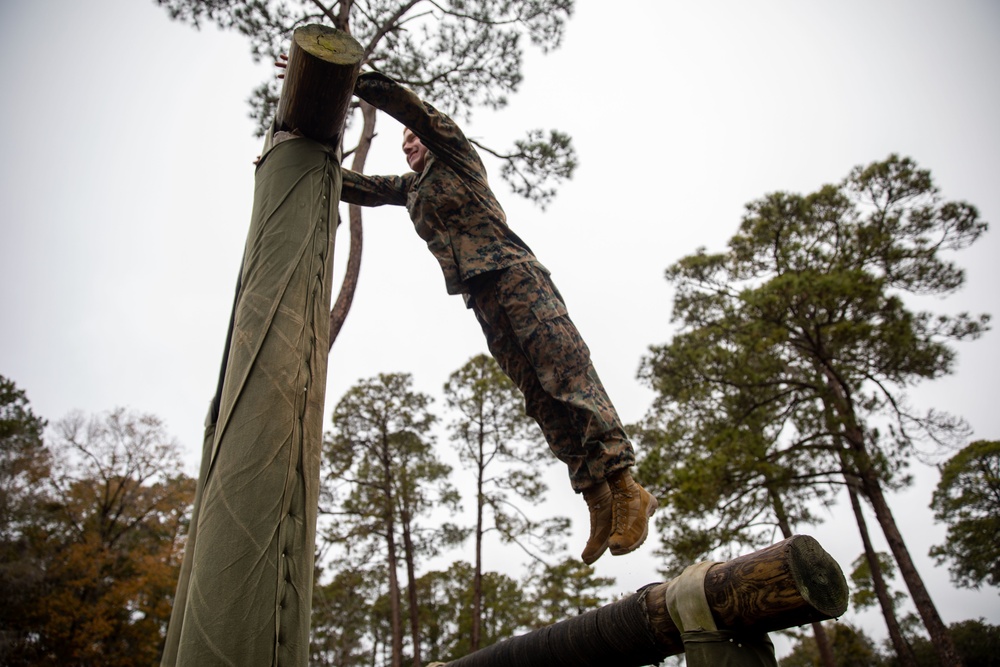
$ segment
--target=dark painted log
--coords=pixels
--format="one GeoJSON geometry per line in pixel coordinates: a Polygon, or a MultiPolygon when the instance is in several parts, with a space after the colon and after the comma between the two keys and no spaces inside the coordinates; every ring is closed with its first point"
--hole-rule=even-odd
{"type": "Polygon", "coordinates": [[[359,43],[346,33],[324,25],[308,25],[294,31],[284,78],[284,82],[275,118],[275,130],[297,131],[308,138],[339,147],[344,124],[363,57],[363,50],[359,43]]]}
{"type": "MultiPolygon", "coordinates": [[[[706,575],[704,584],[707,601],[719,628],[747,635],[755,635],[837,617],[846,611],[849,591],[843,574],[837,563],[810,536],[794,536],[770,547],[711,567],[706,575]]],[[[617,602],[527,634],[506,640],[449,663],[447,667],[599,667],[611,664],[622,667],[658,664],[664,657],[684,652],[680,634],[666,607],[665,595],[669,582],[650,585],[617,602]]]]}

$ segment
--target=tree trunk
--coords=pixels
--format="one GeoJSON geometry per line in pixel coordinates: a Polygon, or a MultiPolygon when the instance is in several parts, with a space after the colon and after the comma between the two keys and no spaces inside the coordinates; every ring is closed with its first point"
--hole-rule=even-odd
{"type": "Polygon", "coordinates": [[[908,590],[943,666],[954,667],[962,664],[948,630],[937,610],[914,564],[882,491],[881,486],[867,447],[864,433],[858,422],[848,390],[828,367],[824,367],[823,372],[827,380],[827,385],[833,394],[832,409],[842,425],[842,437],[849,447],[853,463],[852,468],[860,478],[862,491],[869,500],[908,590]]]}
{"type": "Polygon", "coordinates": [[[852,508],[856,517],[864,548],[864,553],[870,569],[874,589],[885,619],[890,639],[896,652],[901,667],[916,667],[917,663],[911,647],[903,636],[896,617],[894,607],[888,591],[876,553],[871,542],[870,537],[859,500],[856,487],[858,483],[857,478],[852,475],[847,480],[847,485],[852,508]]]}
{"type": "Polygon", "coordinates": [[[407,573],[409,613],[413,650],[413,667],[421,667],[421,635],[419,617],[419,605],[415,572],[415,559],[414,550],[410,528],[410,516],[409,511],[404,509],[402,513],[402,529],[404,544],[404,555],[407,573]]]}
{"type": "Polygon", "coordinates": [[[870,469],[862,475],[862,485],[895,559],[900,569],[900,573],[909,591],[915,606],[929,634],[942,665],[953,667],[962,664],[947,627],[941,618],[914,564],[873,471],[870,469]]]}
{"type": "MultiPolygon", "coordinates": [[[[330,314],[331,331],[329,344],[331,349],[345,321],[352,304],[358,281],[360,270],[363,242],[362,207],[352,204],[348,208],[349,216],[350,250],[342,285],[330,314]]],[[[358,173],[364,173],[368,153],[375,134],[376,109],[366,102],[360,101],[363,123],[362,132],[354,152],[351,170],[358,173]]]]}
{"type": "Polygon", "coordinates": [[[392,635],[391,640],[391,667],[401,667],[402,661],[402,638],[401,599],[397,570],[397,559],[395,553],[395,542],[392,531],[394,530],[391,519],[386,526],[389,530],[387,540],[387,562],[389,581],[390,611],[390,623],[392,635]]]}
{"type": "MultiPolygon", "coordinates": [[[[872,544],[857,493],[860,480],[855,473],[854,468],[849,461],[843,444],[846,439],[836,435],[835,446],[848,491],[849,497],[859,530],[866,559],[869,565],[874,589],[884,617],[892,644],[903,667],[915,667],[915,659],[910,646],[903,636],[896,617],[894,605],[890,597],[875,550],[872,544]]],[[[824,414],[829,432],[839,434],[840,430],[832,406],[824,401],[824,414]]]]}
{"type": "Polygon", "coordinates": [[[475,567],[473,587],[472,613],[470,639],[470,651],[476,651],[480,648],[481,638],[482,592],[482,548],[484,515],[484,443],[483,422],[480,420],[480,429],[478,441],[479,451],[477,470],[477,513],[475,555],[475,567]]]}
{"type": "MultiPolygon", "coordinates": [[[[821,621],[816,621],[811,624],[820,658],[822,667],[836,667],[835,659],[829,637],[821,621]]],[[[785,539],[791,538],[793,534],[781,496],[769,486],[767,490],[773,507],[780,531],[785,539]]]]}
{"type": "MultiPolygon", "coordinates": [[[[848,591],[846,581],[838,565],[810,536],[796,536],[757,552],[715,565],[708,571],[704,584],[706,599],[719,627],[741,635],[757,635],[841,615],[847,608],[848,591]]],[[[447,664],[452,667],[637,667],[660,663],[664,658],[684,651],[681,636],[666,607],[667,582],[645,587],[633,595],[603,607],[521,636],[505,640],[447,664]]]]}
{"type": "Polygon", "coordinates": [[[402,667],[402,644],[403,634],[402,627],[401,596],[397,568],[398,563],[395,540],[393,479],[388,445],[385,441],[387,435],[383,434],[382,450],[381,454],[385,487],[385,495],[384,516],[387,545],[387,565],[389,581],[390,620],[391,634],[391,667],[402,667]]]}

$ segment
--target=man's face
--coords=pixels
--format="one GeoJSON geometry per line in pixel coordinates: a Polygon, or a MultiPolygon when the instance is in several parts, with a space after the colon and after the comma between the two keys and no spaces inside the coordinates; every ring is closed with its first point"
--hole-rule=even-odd
{"type": "Polygon", "coordinates": [[[402,148],[409,166],[415,172],[422,172],[425,165],[427,149],[416,135],[408,129],[404,129],[402,148]]]}

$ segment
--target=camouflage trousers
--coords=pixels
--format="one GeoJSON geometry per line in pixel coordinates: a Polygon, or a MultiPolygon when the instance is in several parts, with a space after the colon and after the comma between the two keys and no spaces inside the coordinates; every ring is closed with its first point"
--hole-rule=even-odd
{"type": "Polygon", "coordinates": [[[634,452],[615,409],[592,364],[589,349],[568,315],[564,301],[544,268],[534,263],[521,263],[486,275],[476,282],[470,304],[485,334],[490,351],[502,369],[518,387],[525,397],[526,413],[538,423],[551,450],[568,468],[572,487],[579,492],[604,479],[611,473],[631,467],[635,461],[634,452]]]}

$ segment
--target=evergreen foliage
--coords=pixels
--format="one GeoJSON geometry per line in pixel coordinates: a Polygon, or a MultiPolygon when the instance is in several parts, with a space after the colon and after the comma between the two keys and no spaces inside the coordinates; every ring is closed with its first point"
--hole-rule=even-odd
{"type": "Polygon", "coordinates": [[[948,525],[945,544],[933,547],[929,553],[940,563],[950,562],[949,568],[953,581],[960,586],[977,588],[984,583],[1000,587],[1000,441],[976,441],[964,448],[942,466],[940,480],[932,498],[931,507],[935,512],[935,518],[948,525]]]}
{"type": "MultiPolygon", "coordinates": [[[[253,59],[276,59],[287,49],[290,36],[297,27],[317,22],[349,32],[364,47],[364,65],[393,77],[448,114],[468,121],[475,108],[501,109],[507,105],[509,96],[517,91],[523,79],[524,47],[526,41],[545,52],[559,47],[573,11],[573,0],[520,0],[513,2],[495,2],[491,0],[405,0],[366,2],[345,0],[155,0],[173,18],[198,28],[209,23],[248,37],[253,59]]],[[[532,129],[508,151],[485,149],[505,162],[500,172],[514,192],[544,207],[555,195],[558,184],[571,177],[577,163],[570,136],[557,130],[532,129]]],[[[272,80],[261,84],[250,97],[251,111],[261,137],[273,118],[280,90],[278,81],[272,80]]]]}
{"type": "Polygon", "coordinates": [[[839,477],[856,487],[871,504],[919,613],[946,663],[954,660],[953,647],[898,531],[883,491],[909,483],[905,472],[919,438],[946,445],[960,441],[968,430],[960,419],[932,410],[919,414],[906,403],[905,391],[914,384],[950,373],[954,364],[953,341],[973,340],[988,329],[989,315],[943,314],[911,310],[914,297],[951,294],[963,285],[964,274],[951,255],[973,244],[988,229],[973,205],[942,199],[929,174],[910,159],[891,155],[886,160],[854,168],[842,182],[806,195],[776,192],[748,204],[741,226],[725,252],[709,253],[702,249],[670,266],[665,276],[675,287],[673,319],[681,329],[669,344],[652,347],[639,374],[659,395],[643,429],[643,479],[657,478],[673,504],[658,517],[668,549],[687,554],[711,550],[735,541],[745,544],[767,539],[782,512],[796,523],[812,520],[805,502],[810,491],[821,496],[839,477]],[[715,503],[716,510],[690,528],[676,528],[676,519],[692,517],[715,503]]]}

